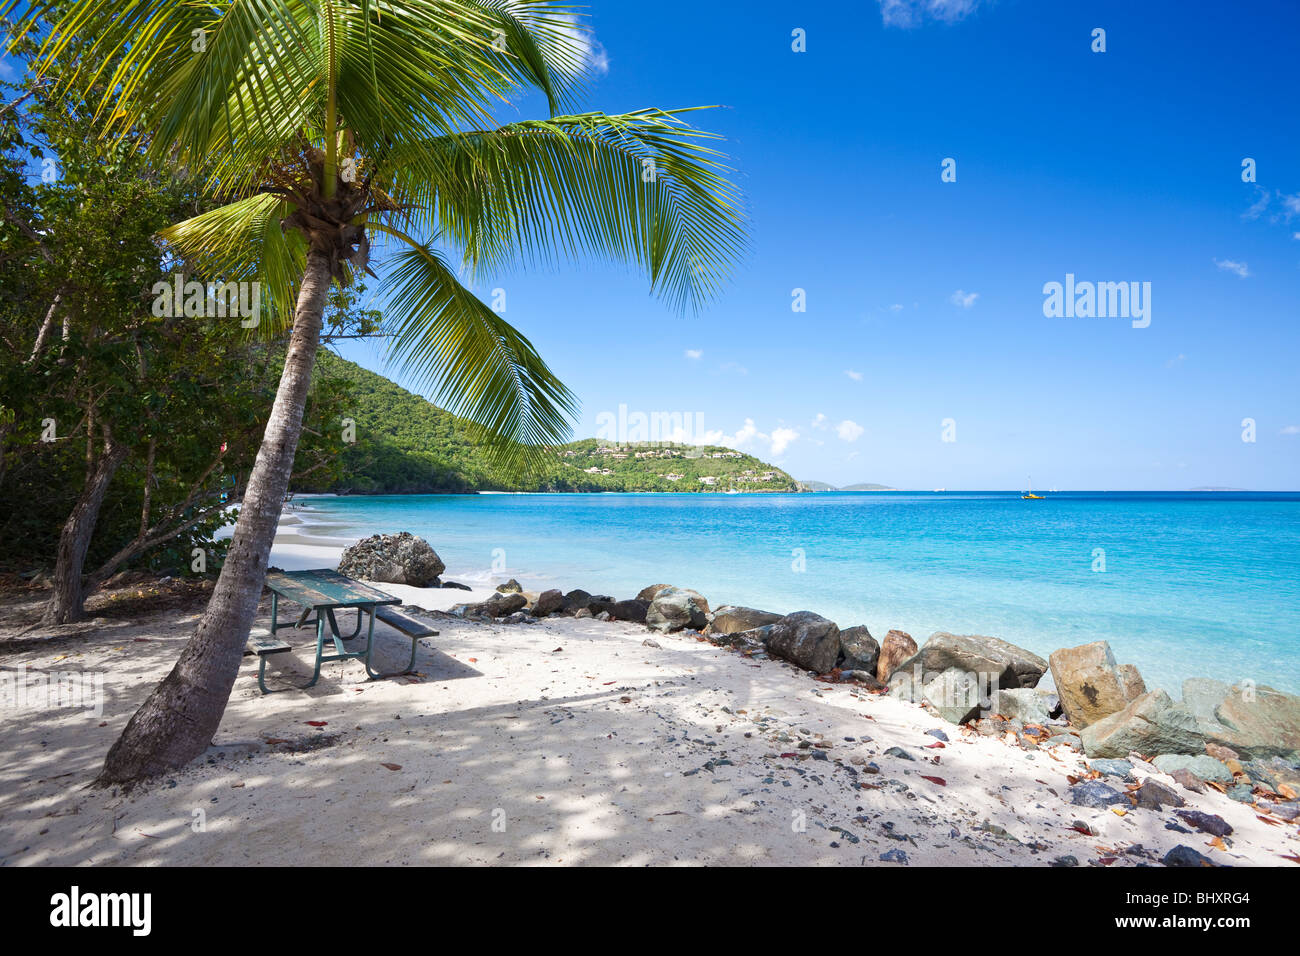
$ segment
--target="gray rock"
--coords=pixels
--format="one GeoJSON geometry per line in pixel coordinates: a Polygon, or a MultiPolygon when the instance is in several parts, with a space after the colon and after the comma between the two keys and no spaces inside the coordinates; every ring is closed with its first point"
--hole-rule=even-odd
{"type": "Polygon", "coordinates": [[[1231,689],[1230,685],[1222,681],[1206,678],[1189,678],[1184,681],[1182,687],[1182,697],[1184,705],[1202,722],[1217,723],[1216,707],[1227,696],[1231,689]]]}
{"type": "Polygon", "coordinates": [[[456,589],[469,591],[473,589],[468,585],[462,583],[451,581],[443,581],[440,586],[445,589],[456,589]]]}
{"type": "Polygon", "coordinates": [[[1153,779],[1147,779],[1136,792],[1137,806],[1141,808],[1158,810],[1165,806],[1183,807],[1186,802],[1171,788],[1153,779]]]}
{"type": "Polygon", "coordinates": [[[1075,805],[1096,808],[1103,808],[1122,803],[1127,805],[1128,799],[1125,795],[1109,785],[1096,780],[1080,782],[1070,788],[1071,803],[1075,805]]]}
{"type": "Polygon", "coordinates": [[[1113,776],[1128,781],[1133,780],[1132,773],[1133,766],[1128,760],[1100,758],[1087,760],[1088,767],[1107,776],[1113,776]]]}
{"type": "Polygon", "coordinates": [[[1124,708],[1138,696],[1137,687],[1130,687],[1132,672],[1121,671],[1107,642],[1100,641],[1056,651],[1049,656],[1050,667],[1063,710],[1072,725],[1081,729],[1124,708]]]}
{"type": "Polygon", "coordinates": [[[975,635],[956,635],[945,632],[937,632],[930,637],[914,656],[898,666],[898,670],[915,670],[919,664],[923,681],[928,682],[930,675],[941,673],[951,668],[956,668],[982,676],[986,687],[995,680],[997,688],[1033,688],[1048,668],[1048,663],[1033,653],[997,638],[975,635]]]}
{"type": "Polygon", "coordinates": [[[507,582],[500,584],[496,587],[496,591],[500,593],[521,593],[523,589],[519,582],[515,579],[511,577],[507,582]]]}
{"type": "Polygon", "coordinates": [[[534,603],[532,613],[538,617],[545,617],[561,609],[564,602],[563,593],[558,589],[550,589],[542,592],[534,603]]]}
{"type": "Polygon", "coordinates": [[[1205,754],[1189,755],[1191,754],[1168,753],[1158,755],[1153,758],[1152,763],[1161,772],[1172,774],[1178,771],[1186,771],[1199,780],[1230,784],[1234,778],[1229,768],[1220,761],[1205,754]]]}
{"type": "Polygon", "coordinates": [[[1242,803],[1254,803],[1253,785],[1248,783],[1242,783],[1228,788],[1226,795],[1233,800],[1242,803]]]}
{"type": "Polygon", "coordinates": [[[592,594],[581,589],[574,589],[564,595],[561,611],[562,613],[576,616],[577,611],[587,608],[591,604],[592,594]]]}
{"type": "Polygon", "coordinates": [[[996,695],[994,707],[996,712],[1009,719],[1019,720],[1024,724],[1032,724],[1045,725],[1050,719],[1051,706],[1055,695],[1033,688],[1015,688],[1011,689],[1000,689],[996,695]]]}
{"type": "Polygon", "coordinates": [[[701,631],[708,623],[709,606],[706,599],[696,591],[671,587],[667,587],[660,590],[648,606],[644,621],[651,629],[662,632],[673,632],[688,628],[701,631]]]}
{"type": "Polygon", "coordinates": [[[598,618],[602,612],[608,614],[610,619],[646,624],[646,618],[649,602],[636,599],[617,601],[593,598],[588,607],[598,618]]]}
{"type": "Polygon", "coordinates": [[[783,615],[746,607],[726,605],[720,607],[714,612],[708,625],[704,630],[705,635],[728,635],[750,630],[778,621],[783,615]]]}
{"type": "Polygon", "coordinates": [[[1196,793],[1205,793],[1205,785],[1203,781],[1189,770],[1185,769],[1177,769],[1169,772],[1170,776],[1183,788],[1196,793]]]}
{"type": "Polygon", "coordinates": [[[962,724],[979,717],[982,707],[980,682],[974,673],[962,668],[951,667],[924,685],[924,697],[942,718],[954,724],[962,724]]]}
{"type": "Polygon", "coordinates": [[[379,534],[360,540],[343,551],[338,567],[339,572],[352,577],[375,582],[399,584],[422,588],[433,586],[446,566],[426,541],[408,532],[403,532],[393,535],[379,534]]]}
{"type": "Polygon", "coordinates": [[[882,862],[894,862],[907,865],[909,861],[907,853],[900,849],[892,849],[880,854],[879,859],[882,862]]]}
{"type": "Polygon", "coordinates": [[[846,670],[857,670],[870,672],[874,677],[880,654],[880,645],[871,635],[866,626],[855,626],[840,631],[840,639],[842,658],[841,667],[846,670]]]}
{"type": "Polygon", "coordinates": [[[586,607],[581,607],[572,615],[577,619],[587,619],[594,618],[594,616],[590,609],[586,607]]]}
{"type": "Polygon", "coordinates": [[[496,618],[505,617],[523,609],[527,603],[526,597],[521,593],[509,593],[497,592],[481,603],[476,605],[470,605],[467,609],[467,613],[475,613],[484,614],[496,618]]]}
{"type": "Polygon", "coordinates": [[[1216,723],[1204,725],[1205,735],[1210,741],[1232,748],[1245,760],[1277,756],[1290,759],[1300,758],[1300,696],[1284,693],[1267,686],[1233,685],[1215,708],[1216,723]]]}
{"type": "Polygon", "coordinates": [[[916,761],[912,755],[902,748],[897,746],[893,746],[884,751],[884,755],[894,757],[910,761],[916,761]]]}
{"type": "Polygon", "coordinates": [[[1179,845],[1170,850],[1161,861],[1167,867],[1215,867],[1215,863],[1195,850],[1185,845],[1179,845]]]}
{"type": "Polygon", "coordinates": [[[1091,757],[1106,757],[1123,758],[1135,751],[1144,755],[1194,752],[1203,749],[1204,740],[1196,720],[1186,708],[1176,703],[1162,689],[1143,695],[1117,712],[1089,724],[1081,734],[1085,752],[1091,757]]]}
{"type": "Polygon", "coordinates": [[[655,584],[641,590],[636,597],[639,600],[644,600],[648,602],[652,601],[659,591],[671,586],[666,584],[655,584]]]}
{"type": "Polygon", "coordinates": [[[1194,810],[1177,810],[1176,815],[1190,826],[1198,830],[1220,837],[1230,835],[1234,828],[1219,816],[1194,810]]]}
{"type": "Polygon", "coordinates": [[[826,673],[834,668],[840,653],[839,627],[833,622],[810,611],[801,611],[786,616],[771,625],[767,625],[766,645],[768,652],[816,673],[826,673]]]}

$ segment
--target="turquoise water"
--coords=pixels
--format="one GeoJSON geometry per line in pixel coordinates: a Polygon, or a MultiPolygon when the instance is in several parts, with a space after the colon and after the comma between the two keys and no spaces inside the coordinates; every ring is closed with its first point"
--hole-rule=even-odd
{"type": "Polygon", "coordinates": [[[411,531],[429,540],[449,567],[445,577],[470,583],[518,578],[529,589],[577,587],[627,598],[649,584],[663,582],[696,588],[714,604],[744,604],[776,611],[814,610],[845,627],[865,623],[876,637],[898,627],[921,642],[935,630],[994,635],[1046,655],[1056,648],[1106,638],[1120,661],[1137,664],[1150,686],[1176,692],[1189,675],[1250,680],[1300,692],[1300,493],[1056,493],[1041,501],[1022,501],[1017,493],[900,493],[780,495],[536,495],[402,496],[298,499],[307,532],[350,541],[375,532],[411,531]],[[1093,571],[1102,548],[1105,571],[1093,571]]]}

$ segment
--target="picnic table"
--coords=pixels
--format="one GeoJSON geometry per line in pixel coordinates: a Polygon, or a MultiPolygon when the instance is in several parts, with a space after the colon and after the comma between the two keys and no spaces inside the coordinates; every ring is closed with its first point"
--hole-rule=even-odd
{"type": "Polygon", "coordinates": [[[322,663],[353,659],[363,660],[368,674],[373,679],[382,679],[408,673],[413,669],[419,638],[439,634],[417,618],[396,609],[400,599],[331,569],[315,569],[293,572],[272,572],[267,575],[265,583],[272,593],[270,637],[253,636],[248,643],[248,651],[260,657],[258,681],[263,694],[268,693],[264,679],[267,656],[291,650],[291,645],[275,637],[277,631],[315,624],[316,648],[313,676],[303,689],[311,687],[319,680],[322,663]],[[372,667],[375,617],[412,639],[411,657],[406,669],[386,674],[379,673],[372,667]],[[353,631],[346,636],[341,633],[335,611],[355,607],[358,620],[353,631]],[[303,612],[294,624],[278,620],[280,598],[302,606],[303,612]],[[367,624],[365,649],[346,650],[343,643],[360,637],[363,624],[367,624]],[[333,644],[334,654],[325,654],[326,624],[333,644]]]}

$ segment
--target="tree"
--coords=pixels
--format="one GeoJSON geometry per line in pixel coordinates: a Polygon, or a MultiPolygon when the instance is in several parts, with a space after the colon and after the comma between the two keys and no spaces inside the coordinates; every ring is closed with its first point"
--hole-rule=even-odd
{"type": "MultiPolygon", "coordinates": [[[[548,0],[260,0],[214,6],[161,0],[81,0],[56,22],[41,53],[49,63],[77,36],[96,37],[92,53],[121,53],[100,106],[107,136],[136,127],[152,131],[154,153],[205,170],[209,193],[231,199],[226,205],[163,230],[162,236],[213,275],[260,284],[270,321],[292,326],[283,375],[225,563],[206,612],[172,672],[139,709],[107,756],[100,783],[129,782],[182,765],[204,751],[221,719],[262,590],[267,561],[289,476],[331,284],[346,286],[368,269],[372,241],[395,250],[387,311],[396,318],[392,348],[406,367],[433,385],[442,405],[478,424],[497,456],[517,463],[565,437],[576,402],[525,338],[460,282],[449,256],[460,256],[469,273],[587,253],[632,263],[648,272],[652,289],[677,307],[695,306],[718,290],[743,246],[743,215],[710,136],[688,126],[683,111],[646,110],[620,115],[566,113],[585,72],[585,37],[569,6],[548,0]],[[498,125],[492,107],[532,88],[547,97],[550,118],[498,125]]],[[[55,78],[69,96],[104,79],[98,69],[55,78]]],[[[21,19],[26,30],[49,4],[36,1],[21,19]]]]}

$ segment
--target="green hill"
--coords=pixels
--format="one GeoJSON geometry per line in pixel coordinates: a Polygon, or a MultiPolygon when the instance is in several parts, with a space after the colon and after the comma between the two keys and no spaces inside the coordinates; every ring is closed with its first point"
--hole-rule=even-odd
{"type": "Polygon", "coordinates": [[[356,442],[344,451],[340,478],[310,477],[294,484],[294,491],[374,493],[462,493],[475,491],[644,492],[797,491],[799,486],[787,473],[752,456],[717,446],[643,444],[615,447],[595,439],[583,439],[559,447],[536,475],[525,477],[505,474],[493,465],[473,441],[464,421],[379,375],[329,353],[320,354],[315,375],[341,383],[350,398],[344,402],[356,427],[356,442]]]}

